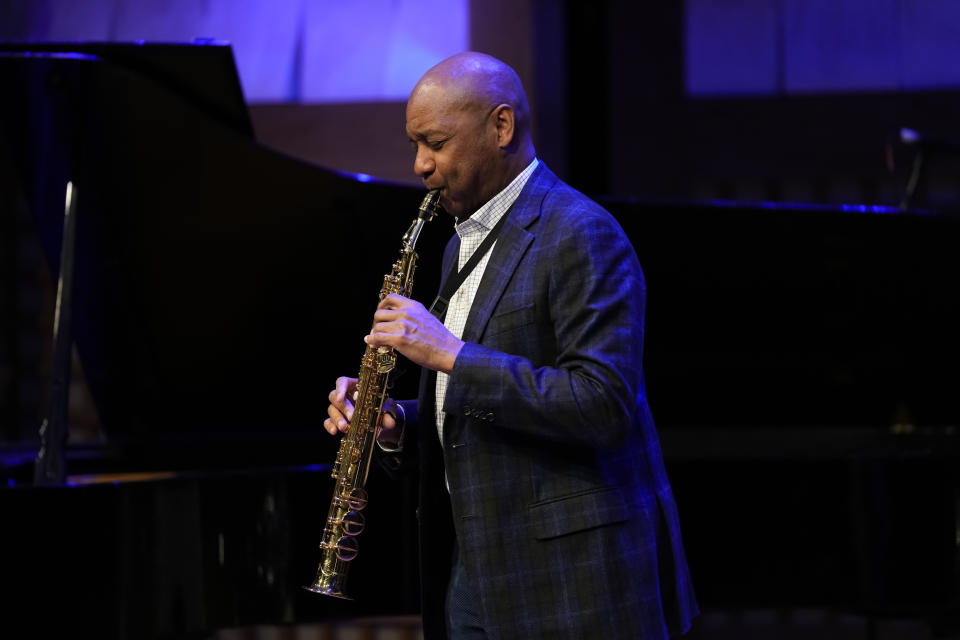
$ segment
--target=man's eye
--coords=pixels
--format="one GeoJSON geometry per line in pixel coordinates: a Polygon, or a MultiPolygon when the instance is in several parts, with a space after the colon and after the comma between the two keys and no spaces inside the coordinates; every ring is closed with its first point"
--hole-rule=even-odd
{"type": "Polygon", "coordinates": [[[431,150],[438,151],[443,148],[444,142],[445,141],[435,141],[437,142],[432,142],[428,143],[428,145],[431,150]]]}

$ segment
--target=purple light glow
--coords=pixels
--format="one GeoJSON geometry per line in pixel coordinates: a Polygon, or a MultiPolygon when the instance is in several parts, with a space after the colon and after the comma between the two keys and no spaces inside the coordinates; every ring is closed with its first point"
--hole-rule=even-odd
{"type": "Polygon", "coordinates": [[[96,56],[88,54],[84,54],[73,52],[22,52],[24,53],[14,55],[30,58],[44,58],[63,59],[86,60],[91,61],[98,60],[96,56]]]}
{"type": "Polygon", "coordinates": [[[343,178],[349,179],[364,183],[377,182],[384,182],[384,181],[372,175],[364,173],[356,173],[342,170],[332,169],[334,171],[343,178]]]}
{"type": "Polygon", "coordinates": [[[900,208],[891,206],[881,205],[853,204],[821,204],[786,202],[764,201],[745,201],[715,200],[703,201],[706,205],[718,208],[728,208],[751,207],[773,210],[833,211],[838,211],[853,213],[880,214],[904,214],[900,208]]]}

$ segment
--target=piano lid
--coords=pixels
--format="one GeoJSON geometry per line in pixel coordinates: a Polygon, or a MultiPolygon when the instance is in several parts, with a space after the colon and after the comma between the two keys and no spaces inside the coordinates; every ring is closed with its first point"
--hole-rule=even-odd
{"type": "Polygon", "coordinates": [[[253,129],[234,62],[232,47],[227,43],[209,40],[199,40],[194,43],[171,43],[53,42],[0,42],[0,54],[59,54],[70,53],[94,56],[145,78],[190,102],[194,107],[238,132],[253,137],[253,129]]]}

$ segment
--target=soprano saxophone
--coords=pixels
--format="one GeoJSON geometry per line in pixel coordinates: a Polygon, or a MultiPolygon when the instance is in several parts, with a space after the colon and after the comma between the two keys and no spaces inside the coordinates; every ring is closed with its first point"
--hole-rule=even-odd
{"type": "MultiPolygon", "coordinates": [[[[351,600],[344,592],[350,563],[358,555],[359,549],[356,537],[364,530],[365,522],[362,512],[369,500],[365,488],[377,434],[382,418],[382,406],[385,400],[390,373],[395,366],[397,357],[394,349],[386,346],[374,347],[368,345],[363,356],[354,401],[354,412],[347,429],[342,438],[332,472],[335,486],[320,546],[322,558],[313,583],[305,587],[308,591],[351,600]]],[[[393,265],[391,273],[385,276],[380,293],[380,300],[393,292],[410,298],[417,257],[415,246],[423,225],[435,216],[440,191],[435,190],[427,193],[420,206],[419,213],[404,236],[400,257],[393,265]]]]}

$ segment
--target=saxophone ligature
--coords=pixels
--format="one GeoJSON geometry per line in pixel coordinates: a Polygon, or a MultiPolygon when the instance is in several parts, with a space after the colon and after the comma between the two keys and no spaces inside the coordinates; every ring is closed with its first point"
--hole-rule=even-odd
{"type": "MultiPolygon", "coordinates": [[[[342,438],[332,472],[335,485],[320,545],[322,559],[313,582],[303,588],[316,593],[346,599],[345,588],[350,563],[359,553],[357,538],[366,525],[362,512],[369,500],[365,487],[380,423],[390,375],[396,363],[397,357],[394,349],[386,346],[374,347],[368,345],[362,358],[354,402],[354,413],[342,438]]],[[[439,190],[432,190],[423,198],[418,214],[403,237],[401,255],[385,278],[379,295],[380,301],[392,292],[410,298],[417,257],[415,246],[423,225],[434,217],[438,206],[439,190]]]]}

